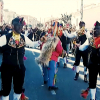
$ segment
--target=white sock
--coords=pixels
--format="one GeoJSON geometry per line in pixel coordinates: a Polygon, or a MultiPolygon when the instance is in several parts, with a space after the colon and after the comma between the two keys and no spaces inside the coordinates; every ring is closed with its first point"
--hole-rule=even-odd
{"type": "Polygon", "coordinates": [[[76,66],[76,73],[79,73],[79,66],[76,66]]]}
{"type": "Polygon", "coordinates": [[[90,98],[93,100],[95,100],[96,88],[94,89],[90,89],[90,98]]]}
{"type": "Polygon", "coordinates": [[[58,61],[56,62],[60,62],[60,57],[58,57],[58,61]]]}
{"type": "Polygon", "coordinates": [[[87,69],[88,68],[84,67],[84,75],[87,75],[87,69]]]}
{"type": "Polygon", "coordinates": [[[20,100],[21,94],[18,94],[14,93],[14,95],[13,100],[20,100]]]}
{"type": "Polygon", "coordinates": [[[9,100],[9,95],[7,96],[2,96],[2,99],[0,100],[9,100]]]}
{"type": "Polygon", "coordinates": [[[64,60],[65,65],[67,63],[66,59],[67,61],[66,57],[63,58],[64,60]]]}

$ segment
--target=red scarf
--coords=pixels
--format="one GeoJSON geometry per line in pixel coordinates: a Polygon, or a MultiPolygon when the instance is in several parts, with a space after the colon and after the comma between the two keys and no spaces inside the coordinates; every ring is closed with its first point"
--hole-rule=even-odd
{"type": "Polygon", "coordinates": [[[94,44],[95,48],[100,48],[100,37],[96,37],[94,40],[94,44]]]}

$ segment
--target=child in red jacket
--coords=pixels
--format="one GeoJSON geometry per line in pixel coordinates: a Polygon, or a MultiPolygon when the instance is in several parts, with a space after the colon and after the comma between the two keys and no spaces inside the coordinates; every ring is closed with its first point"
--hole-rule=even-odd
{"type": "Polygon", "coordinates": [[[48,68],[48,75],[47,80],[48,78],[47,82],[48,80],[48,89],[51,90],[55,90],[59,88],[55,86],[56,78],[57,69],[57,65],[56,65],[59,55],[63,54],[62,53],[63,48],[62,47],[60,39],[56,36],[55,37],[51,37],[47,39],[46,44],[45,42],[42,48],[42,50],[39,57],[36,59],[37,62],[44,65],[44,67],[48,68]],[[47,66],[49,67],[46,67],[47,66]]]}
{"type": "Polygon", "coordinates": [[[55,85],[56,81],[57,69],[58,71],[57,66],[57,62],[59,55],[63,54],[62,53],[63,47],[62,49],[61,41],[59,40],[55,49],[56,50],[52,52],[52,55],[50,59],[51,59],[49,62],[48,76],[49,77],[48,82],[48,89],[51,90],[55,90],[59,88],[56,86],[55,85]]]}

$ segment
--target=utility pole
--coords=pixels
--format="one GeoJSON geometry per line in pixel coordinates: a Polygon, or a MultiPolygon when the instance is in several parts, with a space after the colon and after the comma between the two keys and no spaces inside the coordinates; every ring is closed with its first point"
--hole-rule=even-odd
{"type": "Polygon", "coordinates": [[[81,21],[83,21],[83,0],[81,0],[81,21]]]}

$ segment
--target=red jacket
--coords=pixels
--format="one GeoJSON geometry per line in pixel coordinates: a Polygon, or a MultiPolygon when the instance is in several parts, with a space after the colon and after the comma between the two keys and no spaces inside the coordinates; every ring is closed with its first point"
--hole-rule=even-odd
{"type": "Polygon", "coordinates": [[[52,52],[51,60],[53,60],[57,62],[59,55],[61,55],[63,50],[63,48],[61,44],[61,43],[60,39],[59,41],[54,52],[52,52]]]}
{"type": "MultiPolygon", "coordinates": [[[[61,43],[60,39],[56,47],[55,51],[52,52],[52,55],[50,59],[53,60],[57,62],[59,55],[61,55],[63,50],[63,48],[61,44],[61,43]]],[[[41,50],[44,43],[42,43],[41,47],[40,45],[40,50],[41,50]]]]}

